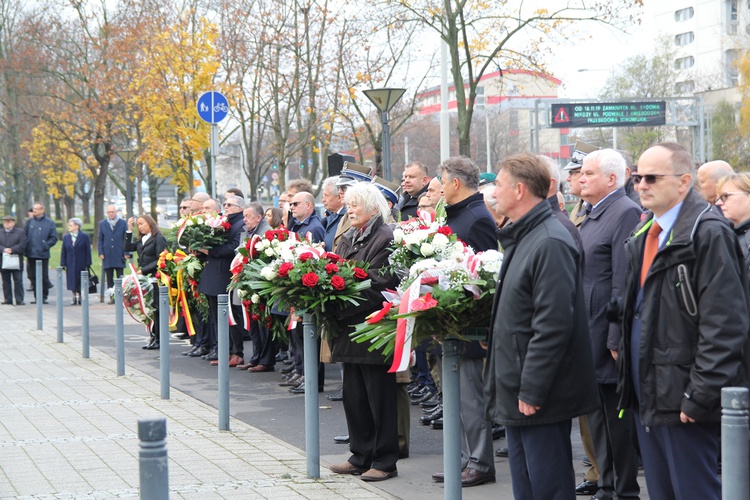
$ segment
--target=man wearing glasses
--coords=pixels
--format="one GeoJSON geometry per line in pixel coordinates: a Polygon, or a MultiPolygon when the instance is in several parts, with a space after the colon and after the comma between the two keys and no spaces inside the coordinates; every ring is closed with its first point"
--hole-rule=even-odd
{"type": "Polygon", "coordinates": [[[622,347],[619,352],[621,400],[619,408],[632,408],[650,499],[684,498],[721,499],[721,485],[717,472],[721,387],[747,385],[742,367],[744,361],[749,319],[746,274],[741,270],[742,251],[730,227],[694,189],[693,158],[683,147],[675,143],[661,143],[645,151],[639,159],[637,174],[632,175],[643,206],[650,211],[626,242],[627,272],[623,300],[622,347]]]}
{"type": "Polygon", "coordinates": [[[190,215],[192,211],[192,205],[191,198],[187,197],[189,198],[185,198],[180,202],[179,209],[179,213],[180,217],[184,217],[190,215]]]}
{"type": "Polygon", "coordinates": [[[290,222],[289,230],[297,233],[301,239],[307,238],[309,233],[311,243],[317,243],[325,241],[325,229],[322,224],[315,211],[315,201],[313,195],[307,192],[298,192],[292,199],[290,206],[293,218],[290,222]]]}

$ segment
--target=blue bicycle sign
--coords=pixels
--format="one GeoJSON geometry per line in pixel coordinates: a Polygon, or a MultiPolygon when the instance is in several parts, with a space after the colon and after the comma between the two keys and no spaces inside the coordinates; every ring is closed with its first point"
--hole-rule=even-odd
{"type": "Polygon", "coordinates": [[[198,113],[201,119],[211,124],[216,124],[225,119],[229,111],[228,102],[225,96],[219,92],[211,91],[201,95],[196,104],[198,113]]]}

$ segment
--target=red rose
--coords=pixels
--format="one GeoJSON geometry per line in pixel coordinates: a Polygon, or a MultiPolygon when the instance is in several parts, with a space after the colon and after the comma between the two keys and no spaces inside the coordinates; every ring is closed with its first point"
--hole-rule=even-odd
{"type": "Polygon", "coordinates": [[[278,276],[282,278],[284,278],[288,277],[288,273],[294,268],[293,264],[286,262],[285,262],[280,265],[278,272],[278,276]]]}
{"type": "Polygon", "coordinates": [[[262,303],[258,304],[258,309],[262,312],[264,312],[266,308],[266,305],[262,303]]]}
{"type": "Polygon", "coordinates": [[[256,314],[252,314],[251,317],[252,320],[254,321],[258,321],[260,318],[260,316],[256,314]]]}
{"type": "Polygon", "coordinates": [[[300,253],[299,258],[300,262],[304,262],[303,263],[315,257],[314,256],[311,252],[305,252],[301,254],[300,253]]]}
{"type": "Polygon", "coordinates": [[[317,274],[311,272],[304,275],[303,275],[301,280],[303,285],[307,287],[313,288],[314,287],[318,284],[319,278],[317,274]]]}
{"type": "Polygon", "coordinates": [[[166,262],[162,261],[159,265],[160,268],[162,269],[166,268],[166,262]]]}
{"type": "Polygon", "coordinates": [[[340,256],[332,252],[327,252],[324,256],[329,262],[333,263],[337,263],[343,260],[340,256]]]}
{"type": "Polygon", "coordinates": [[[243,300],[242,303],[243,306],[246,307],[246,308],[251,306],[252,305],[252,301],[250,300],[243,300]]]}
{"type": "Polygon", "coordinates": [[[355,267],[354,270],[354,277],[361,280],[367,278],[368,276],[367,272],[359,267],[355,267]]]}
{"type": "Polygon", "coordinates": [[[281,229],[276,230],[276,233],[278,240],[282,242],[287,240],[289,236],[289,231],[283,228],[279,228],[281,229]]]}
{"type": "Polygon", "coordinates": [[[339,272],[339,268],[337,264],[333,263],[330,263],[325,266],[325,270],[329,275],[332,274],[339,272]]]}
{"type": "Polygon", "coordinates": [[[345,280],[340,276],[333,276],[331,279],[331,284],[334,289],[339,290],[344,290],[346,286],[345,280]]]}
{"type": "Polygon", "coordinates": [[[449,236],[453,234],[453,233],[450,227],[446,226],[440,226],[437,230],[437,232],[446,236],[449,236]]]}
{"type": "Polygon", "coordinates": [[[224,230],[227,231],[231,228],[231,224],[227,221],[223,221],[221,225],[224,230]]]}
{"type": "Polygon", "coordinates": [[[158,280],[161,276],[161,273],[157,271],[155,274],[155,276],[158,280]]]}
{"type": "Polygon", "coordinates": [[[267,240],[273,240],[276,235],[276,231],[272,230],[267,230],[264,235],[267,240]]]}

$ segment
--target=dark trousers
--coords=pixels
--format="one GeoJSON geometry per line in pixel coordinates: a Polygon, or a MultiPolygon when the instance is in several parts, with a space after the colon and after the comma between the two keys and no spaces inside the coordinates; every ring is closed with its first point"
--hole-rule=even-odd
{"type": "Polygon", "coordinates": [[[42,261],[42,282],[43,292],[42,299],[47,301],[49,290],[49,265],[48,267],[49,259],[37,259],[28,257],[28,272],[35,298],[37,297],[36,288],[36,261],[42,261]]]}
{"type": "Polygon", "coordinates": [[[207,324],[205,329],[206,339],[206,346],[212,349],[217,348],[217,337],[218,315],[218,296],[206,295],[209,307],[207,324]]]}
{"type": "Polygon", "coordinates": [[[396,375],[388,372],[388,365],[372,365],[349,363],[343,363],[344,368],[343,391],[343,402],[349,434],[351,456],[348,461],[353,465],[361,469],[373,468],[382,471],[391,472],[396,470],[396,463],[399,457],[396,391],[396,375]]]}
{"type": "Polygon", "coordinates": [[[514,426],[506,426],[506,435],[509,454],[509,462],[514,496],[515,500],[575,500],[575,485],[570,436],[571,428],[571,419],[557,423],[544,425],[514,426]]]}
{"type": "Polygon", "coordinates": [[[249,360],[249,364],[258,364],[266,366],[274,366],[276,362],[275,358],[276,354],[276,343],[272,338],[270,330],[264,325],[261,326],[259,322],[255,321],[251,322],[250,335],[253,349],[253,353],[249,360]]]}
{"type": "Polygon", "coordinates": [[[241,305],[236,305],[232,304],[231,307],[233,316],[239,323],[233,326],[229,326],[229,354],[244,357],[244,343],[243,338],[246,331],[242,325],[243,318],[241,305]]]}
{"type": "Polygon", "coordinates": [[[123,268],[105,268],[104,273],[106,280],[106,288],[114,288],[114,278],[116,272],[116,277],[121,278],[123,275],[123,268]]]}
{"type": "Polygon", "coordinates": [[[435,382],[432,377],[427,359],[427,349],[421,345],[415,348],[415,357],[417,373],[417,380],[418,384],[428,387],[434,394],[438,392],[435,382]]]}
{"type": "Polygon", "coordinates": [[[717,459],[719,451],[719,423],[697,423],[651,426],[647,432],[641,423],[637,408],[633,408],[633,413],[646,479],[648,492],[650,500],[717,500],[721,498],[721,485],[717,472],[717,459]]]}
{"type": "Polygon", "coordinates": [[[485,413],[475,409],[484,407],[483,376],[484,358],[478,358],[462,357],[459,370],[460,376],[460,410],[462,438],[461,448],[462,460],[462,467],[474,469],[483,473],[495,473],[492,439],[492,424],[487,418],[485,413]]]}
{"type": "Polygon", "coordinates": [[[637,480],[638,470],[638,458],[633,444],[635,439],[635,432],[632,427],[632,417],[629,409],[624,410],[623,418],[619,418],[617,408],[619,400],[616,389],[616,384],[598,384],[601,405],[599,409],[587,415],[588,422],[595,451],[596,458],[600,473],[598,484],[600,491],[598,496],[604,500],[611,500],[616,492],[618,499],[639,498],[640,488],[637,480]]]}
{"type": "Polygon", "coordinates": [[[22,270],[2,270],[2,276],[4,301],[12,304],[14,295],[16,304],[23,303],[24,301],[24,289],[22,281],[22,270]]]}
{"type": "Polygon", "coordinates": [[[207,337],[206,332],[207,324],[201,315],[196,310],[191,310],[191,314],[193,326],[195,333],[195,337],[193,345],[200,348],[205,347],[210,347],[207,342],[207,337]]]}

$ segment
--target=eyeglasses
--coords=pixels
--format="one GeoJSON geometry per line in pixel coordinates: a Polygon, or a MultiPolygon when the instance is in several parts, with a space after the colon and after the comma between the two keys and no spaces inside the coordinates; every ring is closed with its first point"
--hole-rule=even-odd
{"type": "Polygon", "coordinates": [[[296,207],[302,203],[304,202],[293,202],[289,203],[290,207],[296,207]]]}
{"type": "Polygon", "coordinates": [[[240,206],[235,204],[229,203],[225,203],[224,202],[223,207],[227,208],[225,207],[231,207],[233,206],[238,207],[240,206]]]}
{"type": "Polygon", "coordinates": [[[186,209],[184,210],[188,209],[191,209],[191,207],[189,206],[180,206],[179,209],[181,210],[186,209]]]}
{"type": "Polygon", "coordinates": [[[717,197],[717,201],[721,201],[723,204],[730,196],[734,195],[745,194],[750,194],[746,192],[725,192],[723,193],[717,197]]]}
{"type": "Polygon", "coordinates": [[[644,174],[644,175],[633,173],[635,174],[631,174],[631,178],[634,184],[640,184],[641,180],[645,180],[646,184],[652,185],[659,179],[669,176],[676,176],[678,177],[686,174],[644,174]]]}

